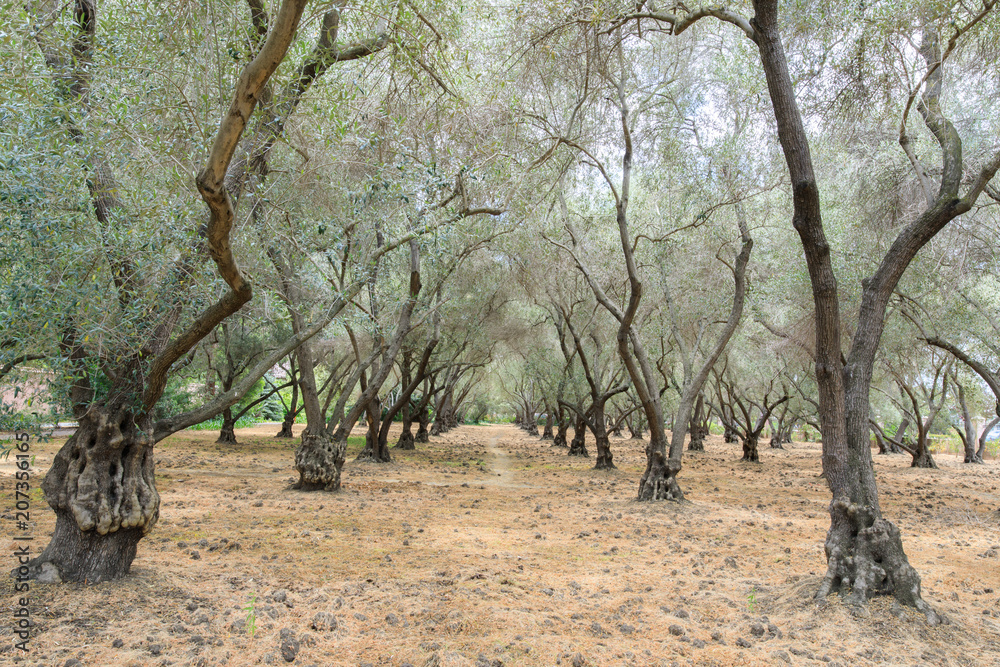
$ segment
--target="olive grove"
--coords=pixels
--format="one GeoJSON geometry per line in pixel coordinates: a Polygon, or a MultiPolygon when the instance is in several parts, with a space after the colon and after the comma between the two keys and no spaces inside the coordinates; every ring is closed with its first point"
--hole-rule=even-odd
{"type": "Polygon", "coordinates": [[[337,492],[342,486],[348,438],[364,422],[360,461],[383,464],[466,421],[509,418],[543,446],[586,457],[589,431],[597,470],[613,471],[623,428],[644,441],[645,469],[635,481],[635,500],[685,502],[684,457],[702,457],[710,432],[742,444],[744,466],[767,466],[770,448],[816,436],[830,501],[820,599],[838,591],[854,605],[884,593],[940,622],[903,547],[907,538],[881,508],[872,455],[907,452],[928,479],[935,477],[932,436],[954,435],[969,466],[991,464],[986,442],[1000,417],[999,117],[1000,17],[993,2],[675,4],[602,2],[584,5],[411,2],[212,0],[161,13],[155,3],[6,2],[0,58],[10,74],[0,85],[0,384],[4,390],[0,429],[43,429],[59,418],[77,424],[42,484],[57,524],[46,549],[32,563],[32,575],[49,582],[95,582],[122,578],[160,516],[153,447],[180,430],[219,418],[222,446],[236,446],[236,419],[268,403],[284,417],[278,437],[295,438],[293,490],[337,492]],[[33,414],[27,395],[50,410],[33,414]]]}

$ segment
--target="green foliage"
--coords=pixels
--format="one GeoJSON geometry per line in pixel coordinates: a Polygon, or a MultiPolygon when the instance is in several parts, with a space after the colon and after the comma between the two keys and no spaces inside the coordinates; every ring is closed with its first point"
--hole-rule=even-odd
{"type": "Polygon", "coordinates": [[[243,609],[243,611],[247,612],[245,619],[245,626],[248,634],[253,638],[256,631],[256,611],[255,607],[257,598],[256,594],[252,592],[249,602],[243,609]]]}

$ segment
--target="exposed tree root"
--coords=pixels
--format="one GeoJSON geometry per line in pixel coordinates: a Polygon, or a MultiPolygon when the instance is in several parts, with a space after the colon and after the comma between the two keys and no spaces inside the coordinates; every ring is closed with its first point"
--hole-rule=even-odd
{"type": "Polygon", "coordinates": [[[681,468],[680,463],[666,458],[659,452],[654,452],[640,481],[638,496],[639,501],[671,500],[678,501],[684,500],[684,495],[676,480],[676,476],[681,468]]]}
{"type": "Polygon", "coordinates": [[[924,613],[929,624],[936,625],[944,621],[921,596],[920,576],[909,563],[903,548],[898,527],[883,518],[872,518],[870,508],[861,508],[843,497],[834,500],[831,506],[832,523],[825,545],[829,567],[815,598],[822,599],[834,592],[841,592],[848,604],[865,605],[870,598],[879,595],[891,595],[901,604],[913,607],[924,613]]]}

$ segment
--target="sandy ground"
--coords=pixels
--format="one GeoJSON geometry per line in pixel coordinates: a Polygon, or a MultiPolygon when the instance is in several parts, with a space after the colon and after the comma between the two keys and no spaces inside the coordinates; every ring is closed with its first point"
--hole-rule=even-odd
{"type": "MultiPolygon", "coordinates": [[[[681,480],[690,502],[647,504],[633,501],[644,458],[641,442],[612,439],[617,471],[594,472],[592,459],[575,458],[508,425],[458,428],[413,452],[395,452],[393,464],[346,464],[341,494],[292,492],[294,442],[273,439],[274,427],[238,431],[240,445],[216,446],[213,432],[184,432],[157,446],[157,480],[162,499],[160,522],[140,546],[131,574],[124,581],[87,586],[32,584],[34,627],[27,655],[12,649],[13,583],[0,583],[6,606],[0,622],[0,664],[60,665],[253,665],[257,664],[434,666],[569,665],[1000,665],[1000,465],[968,466],[942,454],[937,471],[909,469],[909,456],[875,457],[884,511],[901,529],[909,559],[923,577],[924,597],[951,621],[932,629],[917,612],[877,598],[865,609],[851,609],[835,597],[819,603],[811,599],[826,565],[823,550],[829,494],[819,474],[818,444],[797,442],[784,451],[762,448],[762,464],[741,464],[739,447],[710,437],[706,453],[687,454],[681,480]]],[[[13,568],[13,462],[3,461],[0,476],[6,557],[13,568]]],[[[54,518],[36,490],[32,503],[36,551],[46,545],[54,518]]],[[[36,485],[62,440],[34,444],[36,485]]]]}

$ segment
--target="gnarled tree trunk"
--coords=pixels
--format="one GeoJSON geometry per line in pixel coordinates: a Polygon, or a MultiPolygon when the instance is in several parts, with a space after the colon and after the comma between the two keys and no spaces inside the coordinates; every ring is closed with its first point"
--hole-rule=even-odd
{"type": "Polygon", "coordinates": [[[277,438],[290,438],[294,437],[293,431],[293,427],[295,419],[295,414],[291,411],[286,411],[285,416],[279,431],[274,437],[277,438]]]}
{"type": "Polygon", "coordinates": [[[226,408],[223,412],[223,419],[219,436],[216,442],[219,444],[237,444],[235,432],[235,426],[236,420],[233,416],[231,408],[226,408]]]}
{"type": "Polygon", "coordinates": [[[707,412],[704,408],[704,396],[699,393],[692,415],[689,426],[690,439],[688,447],[688,451],[704,451],[704,439],[708,436],[709,432],[707,424],[707,412]]]}
{"type": "Polygon", "coordinates": [[[556,433],[553,439],[552,447],[567,447],[567,436],[570,425],[570,420],[564,407],[560,406],[558,414],[557,427],[556,433]]]}
{"type": "Polygon", "coordinates": [[[365,439],[365,446],[355,459],[360,462],[364,461],[380,463],[391,462],[391,455],[387,443],[387,437],[388,427],[384,438],[380,433],[382,424],[381,415],[381,402],[377,396],[370,401],[366,410],[367,418],[367,429],[365,439]]]}
{"type": "Polygon", "coordinates": [[[414,438],[416,443],[429,443],[429,427],[430,422],[429,407],[425,405],[422,409],[418,410],[417,416],[418,426],[418,430],[414,438]]]}
{"type": "Polygon", "coordinates": [[[577,417],[574,428],[574,436],[570,444],[568,452],[568,456],[575,456],[590,457],[586,447],[585,443],[586,437],[586,424],[582,417],[577,417]]]}
{"type": "Polygon", "coordinates": [[[597,454],[595,464],[595,469],[604,470],[615,469],[613,458],[608,435],[606,430],[603,410],[603,406],[599,406],[594,412],[591,418],[592,422],[592,431],[595,437],[595,446],[597,454]]]}
{"type": "Polygon", "coordinates": [[[550,410],[547,410],[545,423],[541,437],[541,440],[550,440],[554,438],[553,429],[554,419],[550,410]]]}
{"type": "Polygon", "coordinates": [[[94,583],[118,579],[127,574],[135,556],[138,542],[152,529],[158,519],[159,497],[155,486],[153,452],[153,440],[149,432],[150,424],[137,425],[129,408],[122,406],[107,407],[94,404],[79,420],[79,427],[58,453],[42,484],[46,499],[56,514],[56,525],[51,541],[44,551],[29,564],[31,574],[49,582],[73,582],[94,583]]]}
{"type": "Polygon", "coordinates": [[[307,428],[302,434],[300,444],[295,453],[295,465],[300,475],[298,482],[293,485],[293,489],[305,491],[314,491],[318,490],[334,492],[341,488],[341,471],[345,460],[346,438],[336,441],[332,440],[325,430],[315,435],[307,428]]]}
{"type": "Polygon", "coordinates": [[[415,442],[414,435],[412,431],[412,425],[413,421],[411,409],[412,407],[411,403],[408,399],[402,409],[402,430],[395,446],[396,449],[407,451],[411,451],[415,449],[415,442]]]}

